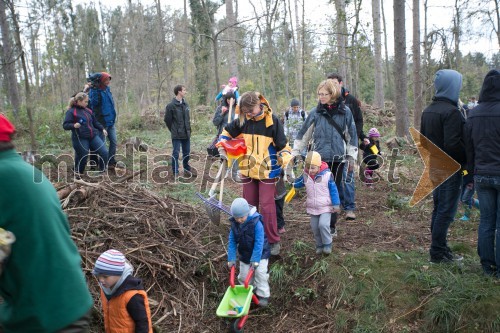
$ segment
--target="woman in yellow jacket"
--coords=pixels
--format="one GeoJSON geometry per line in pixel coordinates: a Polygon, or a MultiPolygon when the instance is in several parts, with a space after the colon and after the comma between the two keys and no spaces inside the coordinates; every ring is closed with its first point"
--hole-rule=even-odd
{"type": "MultiPolygon", "coordinates": [[[[280,250],[280,238],[277,228],[276,210],[274,197],[276,180],[280,177],[281,168],[286,166],[291,158],[291,149],[288,144],[282,124],[272,111],[267,100],[259,92],[246,92],[241,96],[239,104],[236,108],[236,113],[239,113],[239,118],[228,124],[220,135],[219,141],[223,141],[238,137],[245,140],[247,151],[245,155],[238,158],[240,174],[242,178],[243,188],[243,197],[252,205],[259,208],[259,211],[263,217],[265,233],[271,246],[271,255],[278,255],[280,250]]],[[[227,154],[219,142],[219,152],[222,158],[227,158],[227,154]]]]}

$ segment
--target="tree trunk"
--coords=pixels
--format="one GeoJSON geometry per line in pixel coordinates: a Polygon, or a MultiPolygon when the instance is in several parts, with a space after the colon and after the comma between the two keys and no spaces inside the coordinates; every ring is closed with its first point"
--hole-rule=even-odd
{"type": "Polygon", "coordinates": [[[226,8],[226,16],[227,26],[229,26],[228,31],[229,42],[228,57],[229,66],[230,72],[230,76],[234,76],[239,77],[238,59],[239,47],[236,41],[235,25],[236,21],[233,10],[233,0],[225,0],[226,8]]]}
{"type": "Polygon", "coordinates": [[[373,18],[374,38],[374,46],[375,78],[375,86],[374,107],[379,108],[384,108],[384,90],[383,71],[382,66],[381,43],[381,32],[380,11],[380,0],[372,0],[372,14],[373,18]]]}
{"type": "Polygon", "coordinates": [[[28,117],[30,138],[31,140],[31,150],[36,150],[36,143],[34,129],[33,119],[32,112],[33,114],[32,106],[31,93],[28,73],[26,59],[21,40],[21,35],[19,23],[18,23],[14,5],[13,0],[7,4],[9,5],[11,11],[12,19],[14,26],[14,33],[16,44],[16,46],[20,53],[21,57],[21,62],[24,76],[26,104],[26,108],[28,117]]]}
{"type": "Polygon", "coordinates": [[[497,36],[498,46],[500,50],[500,14],[499,1],[495,1],[495,10],[497,26],[496,31],[494,26],[493,28],[495,31],[497,36]]]}
{"type": "Polygon", "coordinates": [[[339,59],[339,72],[346,82],[347,74],[348,62],[346,49],[347,45],[347,37],[346,22],[345,1],[341,0],[335,0],[335,6],[337,14],[337,47],[339,59]]]}
{"type": "Polygon", "coordinates": [[[412,50],[413,54],[413,84],[414,106],[413,125],[416,129],[420,129],[421,114],[423,109],[422,94],[421,62],[420,51],[420,0],[413,0],[413,46],[412,50]]]}
{"type": "Polygon", "coordinates": [[[298,0],[294,0],[295,11],[295,15],[297,39],[297,43],[295,49],[295,56],[297,69],[296,74],[296,83],[298,95],[302,103],[304,102],[303,97],[303,67],[302,38],[301,38],[303,26],[300,24],[299,13],[298,0]]]}
{"type": "Polygon", "coordinates": [[[20,100],[16,76],[16,68],[15,63],[18,55],[14,55],[11,43],[10,31],[7,19],[6,9],[4,0],[0,0],[0,26],[2,34],[2,59],[3,61],[2,65],[7,83],[9,94],[10,103],[11,103],[16,121],[19,119],[20,105],[20,100]]]}
{"type": "Polygon", "coordinates": [[[186,32],[182,35],[183,37],[183,41],[182,43],[184,47],[184,53],[185,61],[183,61],[183,65],[184,83],[186,86],[188,83],[188,60],[187,62],[188,56],[188,38],[189,38],[187,33],[188,29],[188,25],[187,6],[187,0],[184,0],[183,24],[183,30],[186,32]]]}
{"type": "Polygon", "coordinates": [[[453,25],[452,29],[454,42],[454,47],[455,69],[460,70],[461,63],[460,58],[461,58],[460,53],[460,49],[461,27],[461,11],[460,7],[459,0],[455,0],[455,4],[454,8],[455,14],[453,17],[453,25]]]}
{"type": "Polygon", "coordinates": [[[394,98],[394,91],[391,79],[392,75],[390,71],[390,67],[388,49],[387,32],[387,28],[385,16],[384,6],[384,2],[385,1],[381,0],[380,5],[381,3],[381,10],[384,29],[384,40],[385,56],[386,78],[387,76],[388,85],[389,99],[393,100],[394,98]]]}
{"type": "Polygon", "coordinates": [[[405,137],[409,134],[408,129],[407,89],[407,77],[406,48],[405,10],[405,1],[393,0],[394,16],[394,39],[395,69],[394,67],[395,85],[396,129],[396,135],[399,137],[405,137]]]}

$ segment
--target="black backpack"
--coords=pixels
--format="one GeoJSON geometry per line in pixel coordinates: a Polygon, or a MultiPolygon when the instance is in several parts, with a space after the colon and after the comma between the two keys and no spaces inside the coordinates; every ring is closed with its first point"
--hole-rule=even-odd
{"type": "Polygon", "coordinates": [[[102,73],[98,72],[97,73],[93,73],[88,76],[87,81],[91,83],[92,88],[94,88],[94,89],[98,87],[101,79],[102,77],[102,73]]]}
{"type": "MultiPolygon", "coordinates": [[[[304,122],[305,118],[305,111],[303,110],[301,110],[301,116],[304,122]]],[[[285,119],[288,120],[289,115],[289,111],[287,110],[285,113],[285,119]]]]}

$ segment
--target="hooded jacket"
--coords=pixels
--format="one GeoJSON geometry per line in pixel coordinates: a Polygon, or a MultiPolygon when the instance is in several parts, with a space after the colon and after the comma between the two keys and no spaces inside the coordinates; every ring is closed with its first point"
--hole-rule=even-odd
{"type": "Polygon", "coordinates": [[[230,218],[231,228],[229,235],[228,254],[228,261],[236,261],[236,255],[238,251],[240,261],[246,264],[253,262],[259,263],[261,259],[268,259],[270,256],[270,247],[265,234],[261,215],[256,212],[256,208],[253,206],[245,222],[241,224],[237,222],[233,217],[230,218]]]}
{"type": "Polygon", "coordinates": [[[462,75],[454,70],[444,69],[437,72],[435,76],[435,93],[432,103],[423,111],[421,119],[421,134],[423,135],[457,162],[464,166],[466,161],[465,150],[465,144],[463,135],[465,119],[458,106],[459,95],[462,84],[462,75]]]}
{"type": "Polygon", "coordinates": [[[358,141],[354,119],[349,108],[345,106],[343,101],[330,113],[327,105],[320,104],[311,110],[302,127],[298,134],[293,146],[293,155],[298,155],[308,146],[311,136],[313,140],[313,145],[311,149],[318,152],[321,156],[322,161],[329,162],[343,162],[347,157],[351,157],[354,161],[357,160],[358,150],[358,141]],[[342,130],[342,135],[331,125],[327,117],[334,121],[342,130]]]}
{"type": "Polygon", "coordinates": [[[114,100],[111,92],[109,86],[104,85],[103,83],[106,79],[111,77],[108,73],[102,72],[101,81],[100,79],[101,84],[96,88],[91,88],[89,92],[89,106],[94,113],[96,118],[103,126],[107,127],[111,127],[115,125],[117,113],[116,112],[114,100]]]}
{"type": "Polygon", "coordinates": [[[476,175],[489,175],[500,176],[500,146],[496,140],[500,135],[500,70],[491,70],[487,74],[483,82],[479,98],[479,104],[474,109],[470,111],[465,125],[467,159],[468,163],[467,170],[476,175]]]}
{"type": "Polygon", "coordinates": [[[365,138],[365,134],[363,132],[363,127],[364,123],[363,116],[360,106],[360,102],[358,100],[354,95],[350,94],[349,90],[348,90],[343,87],[341,89],[341,95],[343,98],[345,103],[349,108],[353,116],[356,128],[358,139],[362,140],[365,138]]]}
{"type": "MultiPolygon", "coordinates": [[[[288,144],[282,124],[277,117],[273,114],[268,102],[261,94],[260,97],[262,110],[261,114],[253,118],[246,116],[242,125],[236,120],[228,124],[222,132],[219,138],[219,141],[242,137],[245,141],[247,152],[244,157],[239,158],[239,170],[242,175],[254,179],[272,179],[280,176],[281,170],[281,166],[285,167],[291,158],[291,149],[288,144]]],[[[239,114],[239,105],[236,111],[239,114]]],[[[221,146],[220,141],[217,146],[221,146]]]]}
{"type": "Polygon", "coordinates": [[[99,123],[91,110],[87,108],[83,108],[78,106],[75,106],[67,110],[63,125],[64,130],[71,130],[73,135],[83,139],[91,139],[104,130],[103,125],[99,123]],[[76,122],[81,124],[80,128],[75,128],[74,125],[76,122]]]}
{"type": "Polygon", "coordinates": [[[106,333],[151,333],[153,332],[149,305],[147,295],[145,291],[141,280],[132,276],[128,276],[112,296],[105,295],[101,288],[101,300],[103,309],[105,330],[106,333]]]}
{"type": "Polygon", "coordinates": [[[166,110],[164,118],[164,122],[171,133],[171,139],[189,139],[191,135],[190,116],[190,110],[187,103],[184,98],[180,102],[174,97],[170,103],[166,106],[166,110]]]}

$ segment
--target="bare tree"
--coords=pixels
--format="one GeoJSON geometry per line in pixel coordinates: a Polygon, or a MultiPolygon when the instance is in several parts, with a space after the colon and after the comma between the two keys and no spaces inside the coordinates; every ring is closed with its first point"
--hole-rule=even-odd
{"type": "Polygon", "coordinates": [[[421,65],[420,48],[420,0],[413,0],[413,45],[412,49],[413,53],[413,85],[414,105],[414,109],[413,126],[416,128],[420,128],[421,114],[423,110],[422,91],[421,65]]]}
{"type": "Polygon", "coordinates": [[[2,34],[2,62],[2,66],[6,79],[9,92],[9,97],[13,110],[14,116],[17,120],[19,116],[20,106],[20,101],[16,76],[16,70],[15,63],[18,57],[14,52],[11,43],[10,29],[8,23],[5,4],[4,0],[0,0],[0,27],[2,34]]]}
{"type": "Polygon", "coordinates": [[[341,0],[335,0],[335,6],[337,14],[337,49],[340,63],[338,71],[343,78],[347,77],[348,60],[347,57],[347,35],[346,22],[347,20],[345,8],[345,1],[341,0]]]}
{"type": "Polygon", "coordinates": [[[396,118],[396,135],[400,137],[405,137],[409,134],[408,127],[407,89],[407,73],[406,50],[405,8],[405,1],[395,0],[393,1],[394,15],[394,42],[395,66],[394,70],[395,84],[395,96],[396,118]]]}
{"type": "Polygon", "coordinates": [[[239,77],[238,58],[237,56],[239,47],[238,43],[236,43],[236,35],[235,31],[236,21],[233,9],[233,0],[225,0],[226,8],[226,18],[228,29],[227,33],[229,38],[229,48],[227,52],[228,59],[230,71],[230,75],[239,77]]]}
{"type": "Polygon", "coordinates": [[[392,76],[390,71],[389,60],[388,46],[387,35],[387,28],[385,16],[384,6],[384,2],[385,1],[381,0],[380,5],[381,3],[381,10],[383,22],[384,39],[385,57],[386,77],[387,77],[388,85],[389,99],[393,99],[394,95],[394,91],[391,79],[392,76]]]}
{"type": "Polygon", "coordinates": [[[379,108],[384,108],[384,89],[383,72],[382,65],[381,42],[381,36],[380,7],[380,0],[372,0],[372,14],[373,20],[374,42],[374,53],[375,71],[375,86],[374,107],[379,108]]]}

